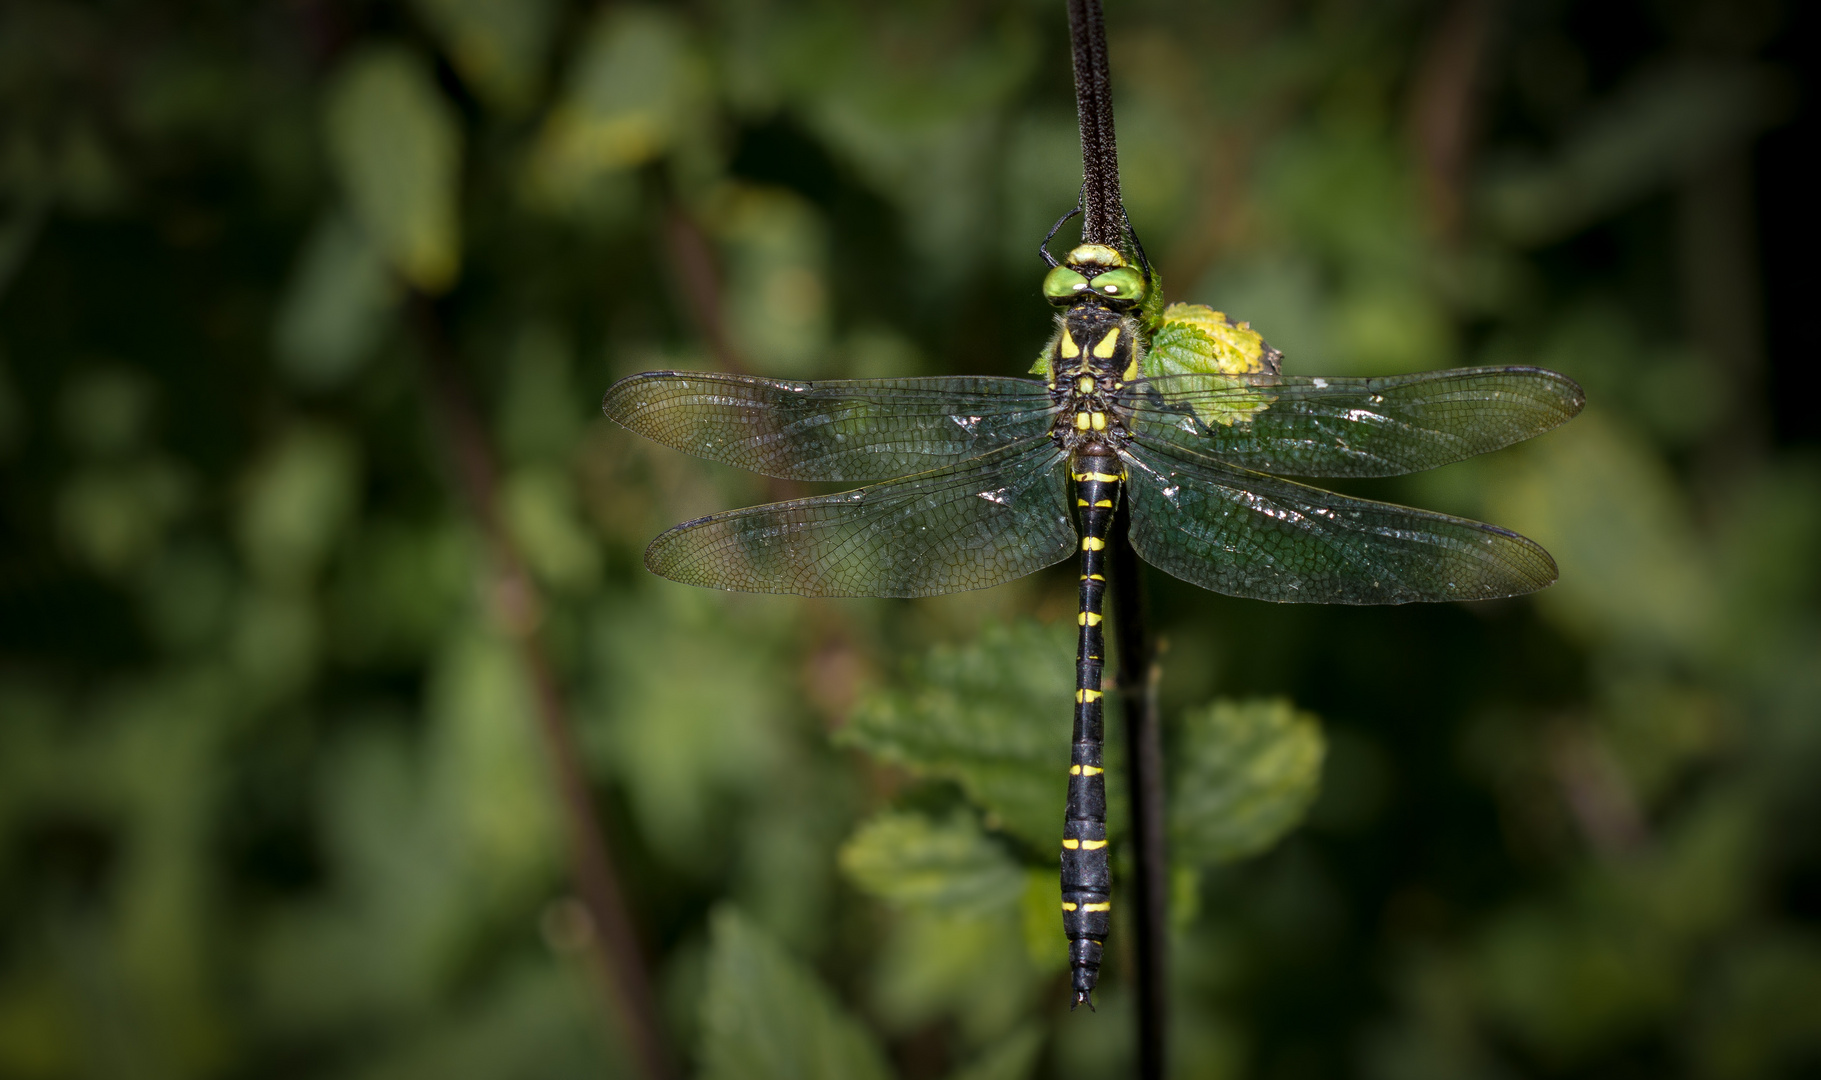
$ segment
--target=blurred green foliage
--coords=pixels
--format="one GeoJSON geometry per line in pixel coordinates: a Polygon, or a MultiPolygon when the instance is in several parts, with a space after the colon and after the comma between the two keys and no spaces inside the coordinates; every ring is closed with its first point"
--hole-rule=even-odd
{"type": "MultiPolygon", "coordinates": [[[[611,380],[645,368],[728,366],[788,377],[1021,372],[1049,330],[1034,245],[1080,182],[1060,3],[585,5],[547,0],[178,5],[13,0],[0,15],[0,1077],[548,1077],[629,1073],[568,879],[564,833],[512,617],[455,487],[424,371],[427,320],[451,340],[498,457],[497,513],[538,588],[537,629],[573,715],[679,1056],[712,1077],[1122,1077],[1131,1069],[1130,927],[1117,932],[1099,1014],[1066,1012],[1054,858],[1067,748],[1072,573],[934,601],[817,602],[698,593],[645,575],[642,545],[673,521],[790,492],[633,441],[594,411],[611,380]]],[[[1775,63],[1794,4],[1131,2],[1108,5],[1127,204],[1175,294],[1251,321],[1300,374],[1378,374],[1473,363],[1543,363],[1588,387],[1587,414],[1534,444],[1358,492],[1489,518],[1547,544],[1563,579],[1535,599],[1419,610],[1284,608],[1232,600],[1152,577],[1171,786],[1173,1075],[1222,1078],[1783,1077],[1821,1069],[1821,799],[1821,464],[1774,433],[1753,239],[1751,154],[1800,107],[1796,73],[1775,63]]],[[[1115,837],[1130,817],[1113,784],[1115,837]]]]}

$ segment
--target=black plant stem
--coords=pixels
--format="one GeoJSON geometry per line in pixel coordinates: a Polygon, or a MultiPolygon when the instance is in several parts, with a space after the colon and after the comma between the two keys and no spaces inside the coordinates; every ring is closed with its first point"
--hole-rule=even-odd
{"type": "Polygon", "coordinates": [[[1083,212],[1082,241],[1119,247],[1123,219],[1106,38],[1099,0],[1069,0],[1068,5],[1084,171],[1081,205],[1083,212]]]}
{"type": "MultiPolygon", "coordinates": [[[[1136,869],[1133,906],[1136,967],[1139,1076],[1145,1080],[1161,1080],[1165,1064],[1167,892],[1161,735],[1156,699],[1156,671],[1147,630],[1140,564],[1129,542],[1129,515],[1123,506],[1115,519],[1112,543],[1114,630],[1118,653],[1118,690],[1125,726],[1136,869]]],[[[1086,242],[1121,246],[1123,219],[1107,47],[1099,0],[1070,0],[1068,5],[1084,169],[1082,238],[1086,242]]]]}
{"type": "Polygon", "coordinates": [[[1136,967],[1139,1077],[1156,1080],[1164,1075],[1167,1008],[1165,959],[1168,921],[1164,791],[1161,734],[1156,690],[1160,672],[1147,630],[1141,565],[1129,541],[1129,513],[1123,505],[1115,520],[1112,536],[1112,600],[1118,659],[1117,687],[1124,723],[1136,869],[1133,900],[1136,967]]]}

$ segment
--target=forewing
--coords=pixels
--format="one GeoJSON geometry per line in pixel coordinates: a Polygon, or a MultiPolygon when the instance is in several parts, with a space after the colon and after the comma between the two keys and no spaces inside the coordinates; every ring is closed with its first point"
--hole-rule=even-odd
{"type": "Polygon", "coordinates": [[[1302,476],[1361,477],[1397,475],[1436,467],[1521,441],[1551,429],[1578,414],[1585,400],[1579,386],[1563,375],[1533,367],[1487,367],[1368,379],[1289,376],[1188,374],[1136,380],[1123,391],[1119,409],[1129,431],[1144,444],[1182,448],[1249,469],[1302,476]]]}
{"type": "Polygon", "coordinates": [[[654,441],[695,455],[772,476],[809,481],[863,481],[887,479],[944,467],[1050,431],[1056,409],[1043,383],[1013,378],[957,377],[811,382],[794,382],[716,373],[661,371],[631,376],[614,385],[602,401],[606,416],[654,441]]]}
{"type": "Polygon", "coordinates": [[[1047,437],[997,450],[974,461],[847,492],[726,512],[680,525],[659,536],[646,551],[646,566],[655,573],[686,584],[742,591],[821,596],[926,596],[985,588],[1013,580],[1068,557],[1075,549],[1077,536],[1067,505],[1062,451],[1047,437]]]}
{"type": "Polygon", "coordinates": [[[1130,445],[1122,454],[1128,462],[1131,541],[1142,559],[1179,578],[1223,594],[1282,602],[1370,604],[1489,599],[1534,591],[1556,580],[1556,566],[1546,550],[1518,534],[1488,524],[1389,504],[1352,498],[1235,467],[1180,450],[1130,445]]]}

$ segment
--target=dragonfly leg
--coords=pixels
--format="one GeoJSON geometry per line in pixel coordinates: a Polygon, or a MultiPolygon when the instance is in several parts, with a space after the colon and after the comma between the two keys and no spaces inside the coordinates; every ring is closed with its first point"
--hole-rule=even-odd
{"type": "Polygon", "coordinates": [[[1071,470],[1082,529],[1078,625],[1079,635],[1072,756],[1061,855],[1061,885],[1064,931],[1069,940],[1074,1005],[1091,1002],[1111,921],[1110,872],[1106,831],[1102,681],[1104,661],[1103,607],[1108,563],[1106,550],[1120,488],[1121,466],[1112,455],[1076,453],[1071,470]]]}

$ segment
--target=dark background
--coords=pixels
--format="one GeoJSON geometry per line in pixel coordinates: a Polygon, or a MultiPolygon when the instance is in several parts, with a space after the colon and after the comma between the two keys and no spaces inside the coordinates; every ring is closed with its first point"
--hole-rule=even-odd
{"type": "MultiPolygon", "coordinates": [[[[626,1073],[627,1043],[589,957],[535,692],[553,689],[570,718],[678,1058],[713,1076],[810,1075],[755,1050],[754,1031],[911,1077],[1126,1076],[1131,1066],[1124,954],[1114,955],[1099,1013],[1068,1014],[1056,966],[1052,868],[954,767],[841,732],[941,688],[942,656],[976,657],[1008,699],[1049,659],[1008,646],[1071,619],[1072,570],[937,601],[807,601],[701,593],[649,577],[638,554],[669,523],[794,492],[635,441],[595,411],[612,380],[651,367],[735,368],[788,378],[1024,372],[1048,332],[1034,245],[1080,183],[1061,3],[576,5],[563,0],[139,4],[9,2],[0,14],[0,1077],[560,1076],[626,1073]],[[868,864],[884,820],[951,838],[949,878],[868,864]],[[956,901],[955,851],[999,901],[956,901]]],[[[1821,426],[1815,407],[1815,5],[1770,0],[1112,3],[1107,4],[1126,203],[1172,295],[1250,319],[1299,374],[1361,375],[1491,363],[1542,363],[1583,382],[1586,414],[1533,443],[1427,474],[1348,490],[1499,522],[1547,545],[1563,576],[1539,596],[1463,607],[1282,608],[1219,597],[1152,575],[1171,750],[1193,746],[1194,718],[1270,698],[1320,718],[1321,787],[1300,827],[1246,859],[1179,846],[1173,903],[1176,1075],[1267,1078],[1792,1077],[1821,1074],[1821,576],[1821,426]]],[[[1297,819],[1312,790],[1293,768],[1258,798],[1297,819]]]]}

